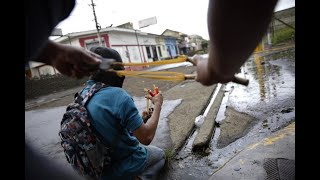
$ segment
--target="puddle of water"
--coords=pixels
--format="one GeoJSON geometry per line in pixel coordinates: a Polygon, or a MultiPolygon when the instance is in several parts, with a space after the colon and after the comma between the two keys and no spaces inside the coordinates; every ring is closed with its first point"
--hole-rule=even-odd
{"type": "Polygon", "coordinates": [[[216,118],[216,120],[215,120],[218,125],[223,119],[225,119],[225,113],[227,105],[228,100],[229,98],[229,94],[233,92],[234,86],[230,85],[226,85],[225,87],[225,91],[224,96],[222,101],[218,112],[216,118]]]}
{"type": "MultiPolygon", "coordinates": [[[[231,106],[237,111],[246,113],[256,118],[257,120],[250,129],[248,133],[225,147],[220,149],[217,148],[217,143],[220,133],[220,128],[216,126],[214,135],[209,145],[210,155],[199,157],[198,155],[191,153],[190,141],[196,136],[193,134],[185,147],[189,147],[189,149],[182,149],[179,155],[184,158],[178,160],[177,163],[184,164],[192,164],[187,172],[197,173],[196,168],[201,166],[202,172],[212,172],[221,166],[249,145],[261,140],[294,121],[295,117],[295,60],[294,55],[295,49],[283,52],[269,52],[267,55],[253,56],[241,67],[241,75],[250,80],[250,84],[246,87],[233,83],[228,83],[225,87],[226,92],[216,118],[216,122],[220,123],[225,117],[224,113],[227,106],[231,106]]],[[[173,174],[187,173],[179,168],[173,174]]],[[[203,175],[198,173],[198,179],[205,179],[203,175]]]]}
{"type": "Polygon", "coordinates": [[[255,117],[259,117],[264,116],[264,113],[276,108],[281,108],[288,105],[294,106],[295,94],[295,74],[294,67],[295,65],[293,60],[291,59],[283,57],[291,53],[283,53],[280,55],[275,54],[268,56],[261,56],[255,55],[250,59],[246,62],[243,68],[246,76],[246,78],[250,79],[250,83],[248,87],[242,87],[235,84],[233,85],[237,88],[230,94],[230,100],[228,104],[232,106],[237,110],[241,112],[245,112],[255,117]],[[282,59],[273,59],[278,56],[282,59]]]}
{"type": "MultiPolygon", "coordinates": [[[[212,141],[217,141],[221,131],[222,130],[218,127],[216,127],[215,130],[215,132],[213,136],[212,141]]],[[[211,144],[213,144],[212,142],[211,144]]]]}
{"type": "MultiPolygon", "coordinates": [[[[261,56],[253,55],[245,64],[242,68],[242,73],[250,80],[249,87],[244,87],[230,82],[226,87],[226,89],[233,87],[230,91],[225,93],[230,95],[224,98],[221,108],[223,110],[226,106],[231,106],[240,112],[244,112],[256,118],[257,120],[248,133],[225,147],[220,149],[217,148],[217,140],[219,136],[219,132],[220,128],[216,128],[216,132],[210,144],[211,154],[208,156],[211,166],[216,167],[220,166],[229,159],[236,155],[240,151],[252,143],[260,141],[274,132],[281,129],[295,120],[295,75],[294,50],[290,50],[285,52],[270,54],[266,56],[261,56]]],[[[220,111],[216,121],[221,122],[224,118],[224,112],[220,111]]]]}

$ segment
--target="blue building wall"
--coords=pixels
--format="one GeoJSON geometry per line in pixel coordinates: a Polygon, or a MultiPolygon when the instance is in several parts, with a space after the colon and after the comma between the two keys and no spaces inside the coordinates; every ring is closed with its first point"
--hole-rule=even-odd
{"type": "Polygon", "coordinates": [[[176,43],[176,39],[172,38],[165,38],[165,42],[169,56],[173,57],[177,56],[176,43]]]}

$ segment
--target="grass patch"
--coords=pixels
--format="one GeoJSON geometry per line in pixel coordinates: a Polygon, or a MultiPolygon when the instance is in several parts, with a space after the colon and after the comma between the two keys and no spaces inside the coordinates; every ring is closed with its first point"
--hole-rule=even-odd
{"type": "Polygon", "coordinates": [[[174,153],[173,149],[166,149],[165,152],[165,161],[168,167],[170,165],[175,153],[174,153]]]}
{"type": "Polygon", "coordinates": [[[165,154],[165,163],[163,167],[160,171],[158,175],[157,179],[166,179],[168,178],[170,169],[172,169],[172,168],[171,164],[174,157],[175,153],[173,149],[174,148],[169,148],[171,149],[166,149],[164,150],[165,154]]]}
{"type": "Polygon", "coordinates": [[[278,30],[274,32],[274,36],[271,36],[271,40],[273,45],[276,45],[280,43],[286,43],[284,42],[294,41],[295,39],[295,30],[291,28],[287,27],[288,28],[285,28],[278,30]]]}
{"type": "Polygon", "coordinates": [[[279,52],[266,56],[265,55],[265,60],[272,59],[270,60],[284,59],[288,59],[290,61],[295,61],[295,49],[290,49],[288,50],[279,52]]]}

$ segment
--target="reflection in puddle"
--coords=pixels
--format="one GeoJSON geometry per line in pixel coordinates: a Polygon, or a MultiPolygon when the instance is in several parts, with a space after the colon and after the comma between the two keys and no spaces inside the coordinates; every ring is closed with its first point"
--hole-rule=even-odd
{"type": "MultiPolygon", "coordinates": [[[[226,89],[233,87],[235,87],[226,94],[225,101],[221,106],[229,106],[235,108],[237,111],[246,113],[256,118],[255,124],[252,126],[247,134],[225,147],[220,149],[217,146],[217,140],[220,135],[220,131],[216,132],[209,146],[211,153],[208,158],[212,167],[217,168],[221,166],[240,151],[250,144],[257,142],[268,136],[272,133],[284,127],[295,120],[295,89],[295,60],[294,55],[295,49],[290,49],[285,51],[265,54],[266,53],[256,53],[252,55],[250,59],[246,62],[242,68],[242,72],[250,81],[249,85],[245,87],[232,83],[227,84],[226,89]]],[[[224,123],[223,115],[217,122],[224,123]]],[[[220,128],[216,128],[216,130],[220,130],[220,128]]]]}
{"type": "Polygon", "coordinates": [[[255,54],[254,56],[254,60],[256,67],[257,78],[258,80],[260,92],[260,98],[262,102],[265,98],[265,86],[264,82],[265,82],[264,76],[265,72],[263,64],[262,66],[263,61],[263,57],[259,55],[255,54]]]}
{"type": "Polygon", "coordinates": [[[252,76],[259,86],[260,101],[267,102],[275,100],[283,99],[283,94],[286,90],[288,94],[292,94],[290,88],[294,88],[295,77],[294,76],[294,49],[283,52],[279,52],[272,54],[264,55],[266,54],[258,53],[253,54],[252,58],[250,58],[246,64],[249,72],[251,72],[252,76]]]}

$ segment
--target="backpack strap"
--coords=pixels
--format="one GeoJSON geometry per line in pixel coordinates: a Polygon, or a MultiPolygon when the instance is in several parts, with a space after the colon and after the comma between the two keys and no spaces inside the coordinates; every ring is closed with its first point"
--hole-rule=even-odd
{"type": "Polygon", "coordinates": [[[84,106],[86,106],[87,102],[89,102],[89,101],[93,95],[97,92],[102,88],[109,86],[103,83],[97,82],[98,83],[93,84],[91,88],[89,89],[87,93],[85,93],[82,97],[81,94],[80,93],[78,97],[80,97],[81,95],[82,99],[82,101],[80,103],[84,106]]]}
{"type": "MultiPolygon", "coordinates": [[[[83,106],[87,106],[86,105],[94,94],[100,90],[101,88],[108,87],[108,85],[103,83],[97,82],[89,89],[87,93],[85,93],[82,97],[81,94],[83,90],[79,93],[76,99],[76,102],[77,100],[79,104],[80,102],[83,106]]],[[[106,144],[103,137],[94,127],[95,126],[91,126],[92,129],[101,141],[106,145],[106,144]]],[[[113,141],[111,145],[111,149],[113,150],[116,146],[118,143],[120,139],[120,136],[116,136],[113,141]]],[[[119,124],[118,129],[121,132],[121,134],[124,128],[119,124]]]]}

